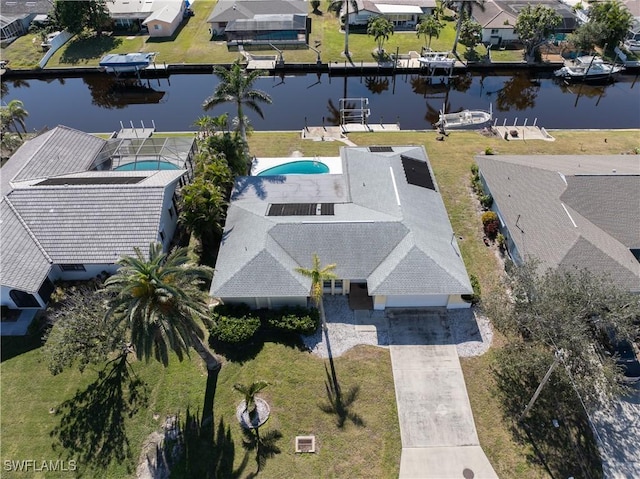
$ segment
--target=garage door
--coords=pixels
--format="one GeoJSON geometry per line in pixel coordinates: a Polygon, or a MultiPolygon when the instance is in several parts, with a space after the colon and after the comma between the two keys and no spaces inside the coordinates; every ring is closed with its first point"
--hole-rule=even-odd
{"type": "Polygon", "coordinates": [[[446,307],[448,302],[448,295],[408,295],[404,296],[387,296],[386,307],[446,307]]]}

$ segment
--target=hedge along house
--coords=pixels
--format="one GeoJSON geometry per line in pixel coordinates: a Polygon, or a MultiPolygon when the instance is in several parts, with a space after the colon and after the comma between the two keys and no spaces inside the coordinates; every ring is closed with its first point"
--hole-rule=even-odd
{"type": "Polygon", "coordinates": [[[134,247],[139,247],[144,251],[151,242],[159,242],[168,249],[176,227],[178,214],[175,202],[175,190],[187,180],[188,168],[160,169],[149,163],[146,170],[113,170],[107,168],[107,151],[114,143],[73,129],[59,126],[25,143],[2,168],[2,197],[0,201],[0,240],[2,247],[0,258],[0,293],[3,319],[0,330],[3,335],[24,333],[37,312],[46,306],[57,280],[85,280],[116,272],[116,262],[121,256],[134,254],[134,247]]]}
{"type": "Polygon", "coordinates": [[[318,254],[322,265],[335,263],[337,279],[324,283],[325,293],[335,295],[355,294],[369,298],[371,307],[380,310],[391,307],[430,307],[467,308],[471,305],[460,297],[473,291],[440,194],[423,147],[402,146],[384,147],[343,147],[341,151],[342,172],[338,174],[256,176],[239,178],[234,186],[210,294],[226,303],[245,303],[254,308],[272,308],[288,305],[307,305],[311,281],[294,271],[296,267],[310,268],[313,254],[318,254]]]}
{"type": "Polygon", "coordinates": [[[207,21],[211,25],[210,29],[212,37],[224,36],[229,46],[234,47],[241,44],[246,47],[257,45],[269,47],[270,43],[280,48],[292,47],[297,48],[308,43],[308,35],[311,29],[311,21],[308,17],[308,3],[304,0],[218,0],[207,21]]]}
{"type": "Polygon", "coordinates": [[[538,258],[542,267],[566,269],[587,269],[597,274],[608,274],[614,282],[631,291],[640,292],[640,169],[636,155],[575,155],[557,156],[538,155],[534,156],[476,156],[483,188],[494,197],[493,209],[498,215],[511,257],[517,265],[530,258],[538,258]]]}

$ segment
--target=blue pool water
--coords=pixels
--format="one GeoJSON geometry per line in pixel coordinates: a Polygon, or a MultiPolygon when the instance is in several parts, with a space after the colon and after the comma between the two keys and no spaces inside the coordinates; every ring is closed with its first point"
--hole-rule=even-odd
{"type": "Polygon", "coordinates": [[[177,166],[169,162],[163,161],[140,161],[126,164],[115,168],[115,170],[120,171],[142,171],[165,170],[175,170],[179,169],[177,166]]]}
{"type": "Polygon", "coordinates": [[[267,169],[259,173],[257,176],[271,176],[293,174],[324,174],[330,172],[329,168],[326,164],[316,161],[304,160],[302,161],[296,161],[283,164],[267,169]]]}

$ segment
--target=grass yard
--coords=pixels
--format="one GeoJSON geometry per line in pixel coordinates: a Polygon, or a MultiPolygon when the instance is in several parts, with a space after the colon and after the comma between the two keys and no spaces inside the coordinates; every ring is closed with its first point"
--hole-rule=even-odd
{"type": "MultiPolygon", "coordinates": [[[[227,363],[219,374],[215,402],[215,424],[221,419],[228,425],[235,467],[240,467],[245,454],[241,446],[242,435],[234,417],[235,407],[241,398],[232,388],[233,383],[263,379],[271,383],[262,395],[271,405],[273,415],[263,430],[279,430],[283,437],[275,444],[283,451],[267,461],[261,477],[365,477],[388,478],[397,477],[401,449],[394,390],[388,350],[360,346],[336,360],[337,376],[344,390],[358,385],[361,392],[352,410],[363,418],[365,426],[360,428],[348,422],[344,429],[336,428],[335,417],[322,412],[317,405],[325,400],[326,362],[307,353],[278,344],[267,343],[255,358],[242,363],[227,363]],[[294,435],[316,434],[319,452],[314,455],[296,455],[292,452],[294,435]]],[[[640,147],[637,131],[611,131],[550,131],[557,141],[505,141],[499,138],[487,138],[475,132],[454,132],[444,141],[436,141],[436,132],[352,133],[348,139],[359,145],[415,144],[425,146],[455,231],[469,272],[477,275],[485,292],[496,284],[501,269],[492,249],[484,246],[476,201],[469,189],[470,169],[474,156],[482,154],[488,146],[497,154],[630,154],[640,147]]],[[[54,377],[49,373],[39,351],[33,343],[20,338],[2,338],[0,424],[3,440],[0,460],[22,459],[53,460],[65,458],[65,450],[53,450],[51,432],[60,422],[61,416],[49,412],[97,379],[97,370],[88,370],[81,374],[73,370],[54,377]]],[[[180,363],[175,361],[166,369],[156,363],[134,363],[133,368],[147,386],[147,401],[133,417],[122,419],[131,453],[127,461],[113,461],[100,477],[119,479],[131,474],[145,438],[160,427],[162,419],[169,415],[186,416],[187,407],[192,414],[202,410],[207,374],[198,358],[180,363]]],[[[496,392],[492,366],[495,349],[483,356],[463,360],[462,365],[481,445],[501,478],[548,477],[543,466],[532,459],[532,446],[515,438],[511,423],[503,418],[503,406],[496,392]]],[[[303,140],[297,132],[255,132],[248,138],[252,154],[259,156],[287,156],[297,150],[308,156],[337,156],[342,143],[303,140]]],[[[102,456],[125,450],[121,437],[105,443],[102,456]]],[[[99,433],[96,438],[77,444],[79,455],[102,437],[99,433]]],[[[246,475],[256,470],[251,456],[244,470],[246,475]]],[[[494,347],[498,348],[507,340],[496,334],[494,347]]],[[[562,453],[567,444],[560,441],[553,453],[562,453]]],[[[25,477],[5,472],[2,477],[25,477]]]]}
{"type": "MultiPolygon", "coordinates": [[[[361,347],[336,360],[337,377],[345,390],[358,385],[361,393],[351,409],[365,421],[362,427],[347,423],[342,430],[335,425],[335,416],[320,411],[319,404],[325,401],[325,361],[305,352],[278,344],[267,343],[255,358],[242,364],[226,363],[218,378],[215,400],[215,424],[222,419],[228,428],[235,452],[233,460],[237,469],[244,458],[241,430],[235,418],[235,408],[242,398],[231,386],[237,382],[248,383],[260,379],[268,381],[271,385],[261,394],[271,405],[271,417],[261,431],[277,429],[283,437],[275,444],[283,451],[268,461],[260,477],[270,478],[337,477],[368,477],[391,478],[398,476],[401,447],[389,353],[384,349],[361,347]],[[300,456],[293,452],[295,435],[316,434],[318,454],[300,456]]],[[[60,423],[61,416],[50,412],[79,389],[84,389],[97,378],[97,372],[88,370],[83,374],[73,370],[52,377],[42,360],[39,349],[35,349],[5,360],[0,366],[2,391],[1,412],[2,445],[1,460],[34,459],[38,461],[66,459],[66,449],[51,447],[55,440],[49,433],[60,423]]],[[[123,425],[131,454],[126,460],[113,460],[105,470],[86,469],[86,464],[78,461],[79,470],[87,477],[121,478],[132,476],[144,440],[152,432],[159,429],[165,417],[175,415],[184,418],[188,409],[197,415],[202,410],[206,381],[206,371],[198,358],[181,363],[174,359],[168,369],[155,362],[132,364],[136,374],[145,382],[147,401],[132,418],[124,418],[123,425]]],[[[124,438],[115,436],[105,444],[100,455],[115,458],[118,452],[126,449],[124,438]]],[[[88,453],[91,444],[103,440],[105,431],[97,430],[90,440],[78,444],[77,457],[88,453]]],[[[242,478],[255,471],[254,453],[250,453],[242,478]]],[[[49,473],[46,477],[69,477],[67,473],[49,473]]],[[[4,471],[3,477],[26,477],[4,471]]],[[[81,416],[81,407],[73,416],[81,416]]],[[[45,477],[43,473],[28,477],[45,477]]],[[[85,430],[79,425],[74,432],[85,430]]],[[[5,338],[3,346],[11,347],[5,338]]],[[[125,413],[114,411],[116,416],[125,413]]]]}
{"type": "Polygon", "coordinates": [[[32,34],[27,34],[18,38],[7,47],[1,49],[0,54],[1,59],[9,61],[9,68],[16,69],[32,69],[37,68],[39,62],[45,54],[40,46],[41,41],[37,36],[32,34]]]}
{"type": "MultiPolygon", "coordinates": [[[[172,64],[190,63],[201,64],[227,64],[243,56],[236,51],[228,51],[225,41],[212,41],[209,32],[210,25],[206,22],[215,4],[213,0],[199,0],[192,5],[195,15],[187,20],[172,37],[155,39],[145,35],[124,35],[120,34],[72,38],[68,43],[52,56],[46,68],[97,66],[101,58],[108,53],[146,52],[158,52],[157,61],[172,64]]],[[[340,29],[339,21],[333,13],[321,10],[327,6],[324,2],[319,13],[310,13],[312,28],[309,40],[311,46],[319,45],[317,49],[321,52],[321,60],[326,63],[344,62],[344,33],[340,29]]],[[[26,35],[2,51],[2,57],[11,61],[10,66],[16,68],[34,68],[42,56],[42,52],[31,44],[32,36],[26,35]]],[[[375,51],[377,46],[373,37],[363,33],[350,33],[349,38],[349,49],[352,61],[356,63],[376,61],[375,51]]],[[[383,46],[387,53],[407,53],[412,50],[419,52],[426,42],[413,31],[395,32],[383,46]]],[[[432,39],[431,48],[436,51],[447,51],[451,49],[455,35],[455,23],[450,20],[437,38],[432,39]]],[[[316,63],[317,53],[310,49],[294,49],[284,51],[285,62],[296,63],[316,63]]],[[[250,50],[257,55],[276,55],[276,50],[267,48],[263,50],[250,50]]],[[[487,52],[481,44],[477,49],[477,55],[482,56],[487,52]]],[[[459,44],[458,51],[463,57],[467,47],[459,44]]]]}

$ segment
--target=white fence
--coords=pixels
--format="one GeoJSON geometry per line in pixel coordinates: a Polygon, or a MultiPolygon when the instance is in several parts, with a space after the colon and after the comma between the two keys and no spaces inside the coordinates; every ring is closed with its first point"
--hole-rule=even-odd
{"type": "Polygon", "coordinates": [[[49,49],[41,60],[38,64],[40,68],[44,68],[51,56],[69,40],[73,35],[67,31],[63,31],[51,40],[51,45],[49,49]]]}

